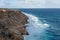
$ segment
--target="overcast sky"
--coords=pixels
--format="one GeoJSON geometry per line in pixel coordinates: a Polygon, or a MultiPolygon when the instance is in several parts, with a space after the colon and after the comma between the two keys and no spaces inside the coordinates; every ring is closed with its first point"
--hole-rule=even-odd
{"type": "Polygon", "coordinates": [[[60,0],[0,0],[0,8],[60,8],[60,0]]]}

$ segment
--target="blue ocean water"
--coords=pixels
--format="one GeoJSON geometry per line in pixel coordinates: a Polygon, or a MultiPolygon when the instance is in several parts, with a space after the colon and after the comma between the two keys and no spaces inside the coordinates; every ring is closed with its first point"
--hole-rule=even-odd
{"type": "Polygon", "coordinates": [[[26,15],[29,17],[28,23],[29,21],[27,28],[26,29],[29,33],[30,34],[26,36],[25,35],[24,40],[60,40],[60,9],[18,9],[21,11],[26,15]]]}

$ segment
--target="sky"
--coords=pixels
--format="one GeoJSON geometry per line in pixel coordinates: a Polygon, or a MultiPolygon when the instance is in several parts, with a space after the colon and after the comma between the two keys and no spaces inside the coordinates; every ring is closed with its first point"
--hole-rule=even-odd
{"type": "Polygon", "coordinates": [[[0,0],[0,8],[60,8],[60,0],[0,0]]]}

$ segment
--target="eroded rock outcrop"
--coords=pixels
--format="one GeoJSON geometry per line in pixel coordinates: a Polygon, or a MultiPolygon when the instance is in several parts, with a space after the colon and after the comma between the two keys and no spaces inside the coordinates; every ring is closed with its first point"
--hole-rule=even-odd
{"type": "Polygon", "coordinates": [[[28,33],[25,29],[26,25],[24,24],[27,24],[28,17],[20,12],[19,10],[15,10],[7,9],[0,9],[0,40],[24,40],[24,37],[21,35],[28,35],[28,33]]]}

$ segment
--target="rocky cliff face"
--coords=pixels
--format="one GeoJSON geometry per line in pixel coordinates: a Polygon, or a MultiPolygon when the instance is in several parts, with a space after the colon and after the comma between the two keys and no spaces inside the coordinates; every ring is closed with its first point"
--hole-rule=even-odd
{"type": "Polygon", "coordinates": [[[25,29],[26,25],[25,24],[27,23],[28,17],[20,12],[19,10],[15,10],[7,9],[0,9],[0,40],[24,40],[24,37],[21,35],[28,35],[28,33],[25,29]]]}

